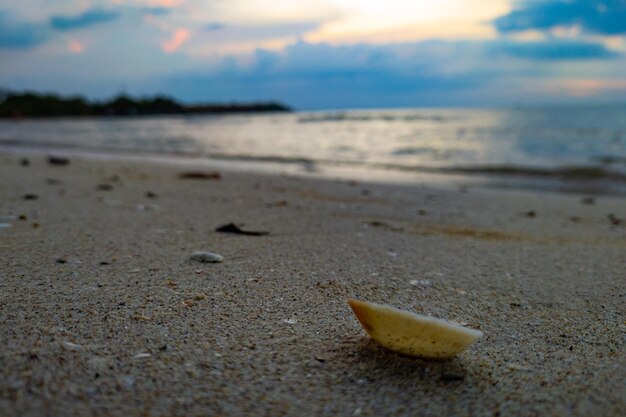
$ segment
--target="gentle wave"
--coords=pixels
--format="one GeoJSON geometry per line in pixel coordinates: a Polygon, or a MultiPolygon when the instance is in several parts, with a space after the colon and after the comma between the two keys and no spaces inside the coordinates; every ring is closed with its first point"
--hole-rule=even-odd
{"type": "Polygon", "coordinates": [[[380,113],[364,114],[345,112],[339,112],[337,113],[311,114],[298,117],[298,123],[311,123],[334,122],[343,122],[347,121],[358,122],[383,121],[389,122],[398,121],[425,121],[444,122],[453,118],[449,117],[445,117],[440,115],[432,115],[412,114],[400,115],[389,113],[380,113]]]}

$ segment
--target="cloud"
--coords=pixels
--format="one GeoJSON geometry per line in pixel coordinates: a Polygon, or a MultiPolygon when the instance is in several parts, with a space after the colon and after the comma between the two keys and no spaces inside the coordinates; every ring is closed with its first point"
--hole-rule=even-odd
{"type": "Polygon", "coordinates": [[[92,8],[80,14],[72,16],[64,15],[55,15],[50,18],[50,26],[55,29],[61,31],[70,31],[90,27],[96,25],[110,22],[120,18],[120,13],[117,11],[101,9],[102,8],[92,8]]]}
{"type": "Polygon", "coordinates": [[[228,26],[226,24],[219,22],[212,22],[205,24],[204,28],[205,30],[210,32],[213,31],[217,31],[223,29],[224,29],[228,26]]]}
{"type": "Polygon", "coordinates": [[[70,40],[68,44],[68,48],[71,53],[74,54],[80,54],[84,52],[85,50],[85,45],[83,42],[76,40],[70,40]]]}
{"type": "Polygon", "coordinates": [[[44,25],[23,21],[16,20],[6,11],[0,10],[0,49],[28,49],[44,43],[48,37],[48,33],[44,25]]]}
{"type": "Polygon", "coordinates": [[[617,92],[623,94],[626,90],[626,80],[622,79],[561,79],[556,82],[550,87],[553,92],[562,93],[575,97],[588,97],[601,95],[610,92],[617,92]]]}
{"type": "Polygon", "coordinates": [[[318,108],[438,105],[462,99],[464,92],[493,82],[494,78],[490,70],[473,69],[451,70],[459,65],[454,63],[462,49],[468,46],[461,43],[447,46],[456,51],[445,58],[428,53],[439,49],[432,42],[398,45],[367,45],[335,46],[327,44],[313,44],[299,41],[279,51],[258,50],[250,57],[241,61],[233,57],[223,59],[211,69],[190,73],[181,73],[163,80],[163,89],[177,92],[185,100],[205,100],[211,97],[222,100],[243,100],[276,99],[285,101],[301,109],[318,108]]]}
{"type": "Polygon", "coordinates": [[[530,60],[543,61],[561,61],[584,60],[603,59],[616,58],[618,54],[606,48],[603,44],[584,41],[550,39],[544,41],[521,42],[509,41],[496,41],[487,48],[495,55],[507,55],[530,60]]]}
{"type": "Polygon", "coordinates": [[[547,30],[561,26],[569,27],[578,26],[588,32],[604,35],[621,35],[626,34],[626,1],[622,0],[546,0],[534,1],[528,0],[518,3],[518,7],[509,13],[494,20],[495,28],[502,33],[532,30],[547,30]]]}
{"type": "Polygon", "coordinates": [[[190,35],[190,30],[183,28],[174,31],[171,38],[161,44],[163,51],[167,53],[172,53],[179,49],[182,45],[186,42],[190,35]]]}
{"type": "Polygon", "coordinates": [[[144,7],[138,8],[139,12],[150,15],[157,16],[163,16],[171,14],[173,10],[172,8],[157,6],[147,6],[149,7],[144,7]]]}

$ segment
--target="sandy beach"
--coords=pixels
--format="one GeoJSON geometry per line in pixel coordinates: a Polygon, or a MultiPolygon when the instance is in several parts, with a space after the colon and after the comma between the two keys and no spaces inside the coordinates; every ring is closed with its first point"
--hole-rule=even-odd
{"type": "Polygon", "coordinates": [[[624,344],[626,328],[626,200],[622,197],[439,186],[420,181],[399,185],[226,171],[205,179],[179,178],[194,167],[72,157],[68,165],[49,165],[45,154],[2,153],[0,163],[0,416],[326,416],[626,416],[626,358],[624,344]],[[377,345],[365,334],[345,301],[350,298],[378,302],[460,323],[483,331],[485,336],[452,361],[438,362],[398,356],[377,345]],[[249,230],[269,231],[265,237],[215,233],[217,227],[233,222],[249,230]],[[204,264],[189,260],[194,251],[210,251],[224,256],[222,263],[204,264]]]}

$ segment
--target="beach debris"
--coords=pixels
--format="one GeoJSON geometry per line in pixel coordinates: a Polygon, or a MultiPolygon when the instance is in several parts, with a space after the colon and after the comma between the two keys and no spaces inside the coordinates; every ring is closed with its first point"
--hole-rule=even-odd
{"type": "Polygon", "coordinates": [[[157,198],[157,194],[151,191],[146,191],[145,193],[145,197],[148,198],[157,198]]]}
{"type": "Polygon", "coordinates": [[[37,200],[39,198],[37,194],[36,194],[28,193],[30,194],[25,194],[23,197],[24,200],[37,200]]]}
{"type": "Polygon", "coordinates": [[[185,307],[192,307],[194,304],[192,300],[183,300],[181,304],[185,307]]]}
{"type": "Polygon", "coordinates": [[[443,371],[441,375],[441,380],[444,382],[456,382],[464,380],[465,376],[465,374],[461,372],[455,371],[443,371]]]}
{"type": "Polygon", "coordinates": [[[581,203],[587,205],[593,205],[595,202],[595,198],[593,197],[585,197],[581,199],[581,203]]]}
{"type": "Polygon", "coordinates": [[[273,202],[271,205],[277,207],[285,207],[289,205],[288,201],[284,200],[278,200],[273,202]]]}
{"type": "Polygon", "coordinates": [[[288,324],[295,324],[297,323],[297,319],[289,318],[291,319],[285,319],[282,321],[288,324]]]}
{"type": "Polygon", "coordinates": [[[24,158],[20,159],[20,165],[23,166],[29,166],[30,164],[30,160],[27,158],[24,158]]]}
{"type": "Polygon", "coordinates": [[[432,282],[430,280],[426,280],[425,279],[421,280],[410,280],[409,283],[413,286],[418,286],[424,288],[432,286],[432,282]]]}
{"type": "Polygon", "coordinates": [[[530,210],[525,213],[526,217],[531,218],[537,217],[536,216],[536,211],[532,210],[530,210]]]}
{"type": "Polygon", "coordinates": [[[393,225],[389,223],[377,220],[370,220],[363,223],[369,226],[374,227],[382,228],[387,230],[399,232],[403,231],[403,228],[393,225]]]}
{"type": "Polygon", "coordinates": [[[270,233],[267,231],[250,231],[244,230],[239,227],[233,223],[229,223],[218,227],[214,230],[217,232],[224,233],[230,233],[243,235],[256,236],[260,236],[267,235],[270,233]]]}
{"type": "Polygon", "coordinates": [[[207,298],[207,294],[205,293],[197,293],[194,298],[196,301],[200,301],[205,299],[207,298]]]}
{"type": "Polygon", "coordinates": [[[611,213],[607,215],[607,219],[608,218],[612,225],[617,226],[621,224],[622,220],[614,215],[614,214],[611,213]]]}
{"type": "Polygon", "coordinates": [[[133,359],[142,359],[151,357],[152,355],[149,353],[140,352],[133,356],[133,359]]]}
{"type": "Polygon", "coordinates": [[[48,156],[47,162],[51,165],[64,166],[69,165],[70,162],[69,158],[57,156],[48,156]]]}
{"type": "Polygon", "coordinates": [[[150,321],[151,319],[151,318],[142,314],[136,314],[131,317],[134,319],[140,321],[150,321]]]}
{"type": "Polygon", "coordinates": [[[217,171],[203,172],[205,171],[189,171],[187,172],[183,172],[178,174],[178,179],[187,179],[210,180],[222,180],[222,174],[217,171]]]}
{"type": "Polygon", "coordinates": [[[190,258],[191,260],[204,263],[219,263],[223,261],[223,257],[221,255],[211,252],[207,252],[197,251],[192,254],[190,258]]]}
{"type": "Polygon", "coordinates": [[[464,327],[439,319],[420,315],[385,305],[350,299],[348,303],[359,321],[368,334],[377,342],[389,350],[405,355],[430,359],[450,359],[467,348],[471,344],[484,334],[480,331],[464,327]]]}
{"type": "Polygon", "coordinates": [[[421,210],[418,210],[418,215],[423,216],[427,215],[427,211],[423,209],[419,209],[421,210]]]}
{"type": "Polygon", "coordinates": [[[78,351],[83,349],[82,346],[71,342],[65,341],[62,344],[63,348],[64,348],[67,350],[74,351],[78,351]]]}
{"type": "Polygon", "coordinates": [[[160,210],[160,206],[159,206],[155,204],[138,204],[135,206],[138,211],[156,211],[160,210]]]}
{"type": "Polygon", "coordinates": [[[109,191],[113,190],[113,186],[110,184],[103,183],[97,185],[97,189],[101,191],[109,191]]]}
{"type": "Polygon", "coordinates": [[[59,264],[63,264],[67,263],[67,260],[60,258],[58,258],[54,261],[59,264]]]}

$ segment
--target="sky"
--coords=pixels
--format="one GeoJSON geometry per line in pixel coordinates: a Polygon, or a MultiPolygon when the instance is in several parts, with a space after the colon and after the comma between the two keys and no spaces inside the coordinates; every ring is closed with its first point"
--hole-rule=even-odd
{"type": "Polygon", "coordinates": [[[0,87],[12,90],[31,90],[83,95],[93,99],[109,98],[120,93],[135,95],[167,94],[185,102],[278,100],[299,109],[453,106],[482,106],[626,102],[626,0],[249,0],[20,0],[0,0],[0,87]]]}

